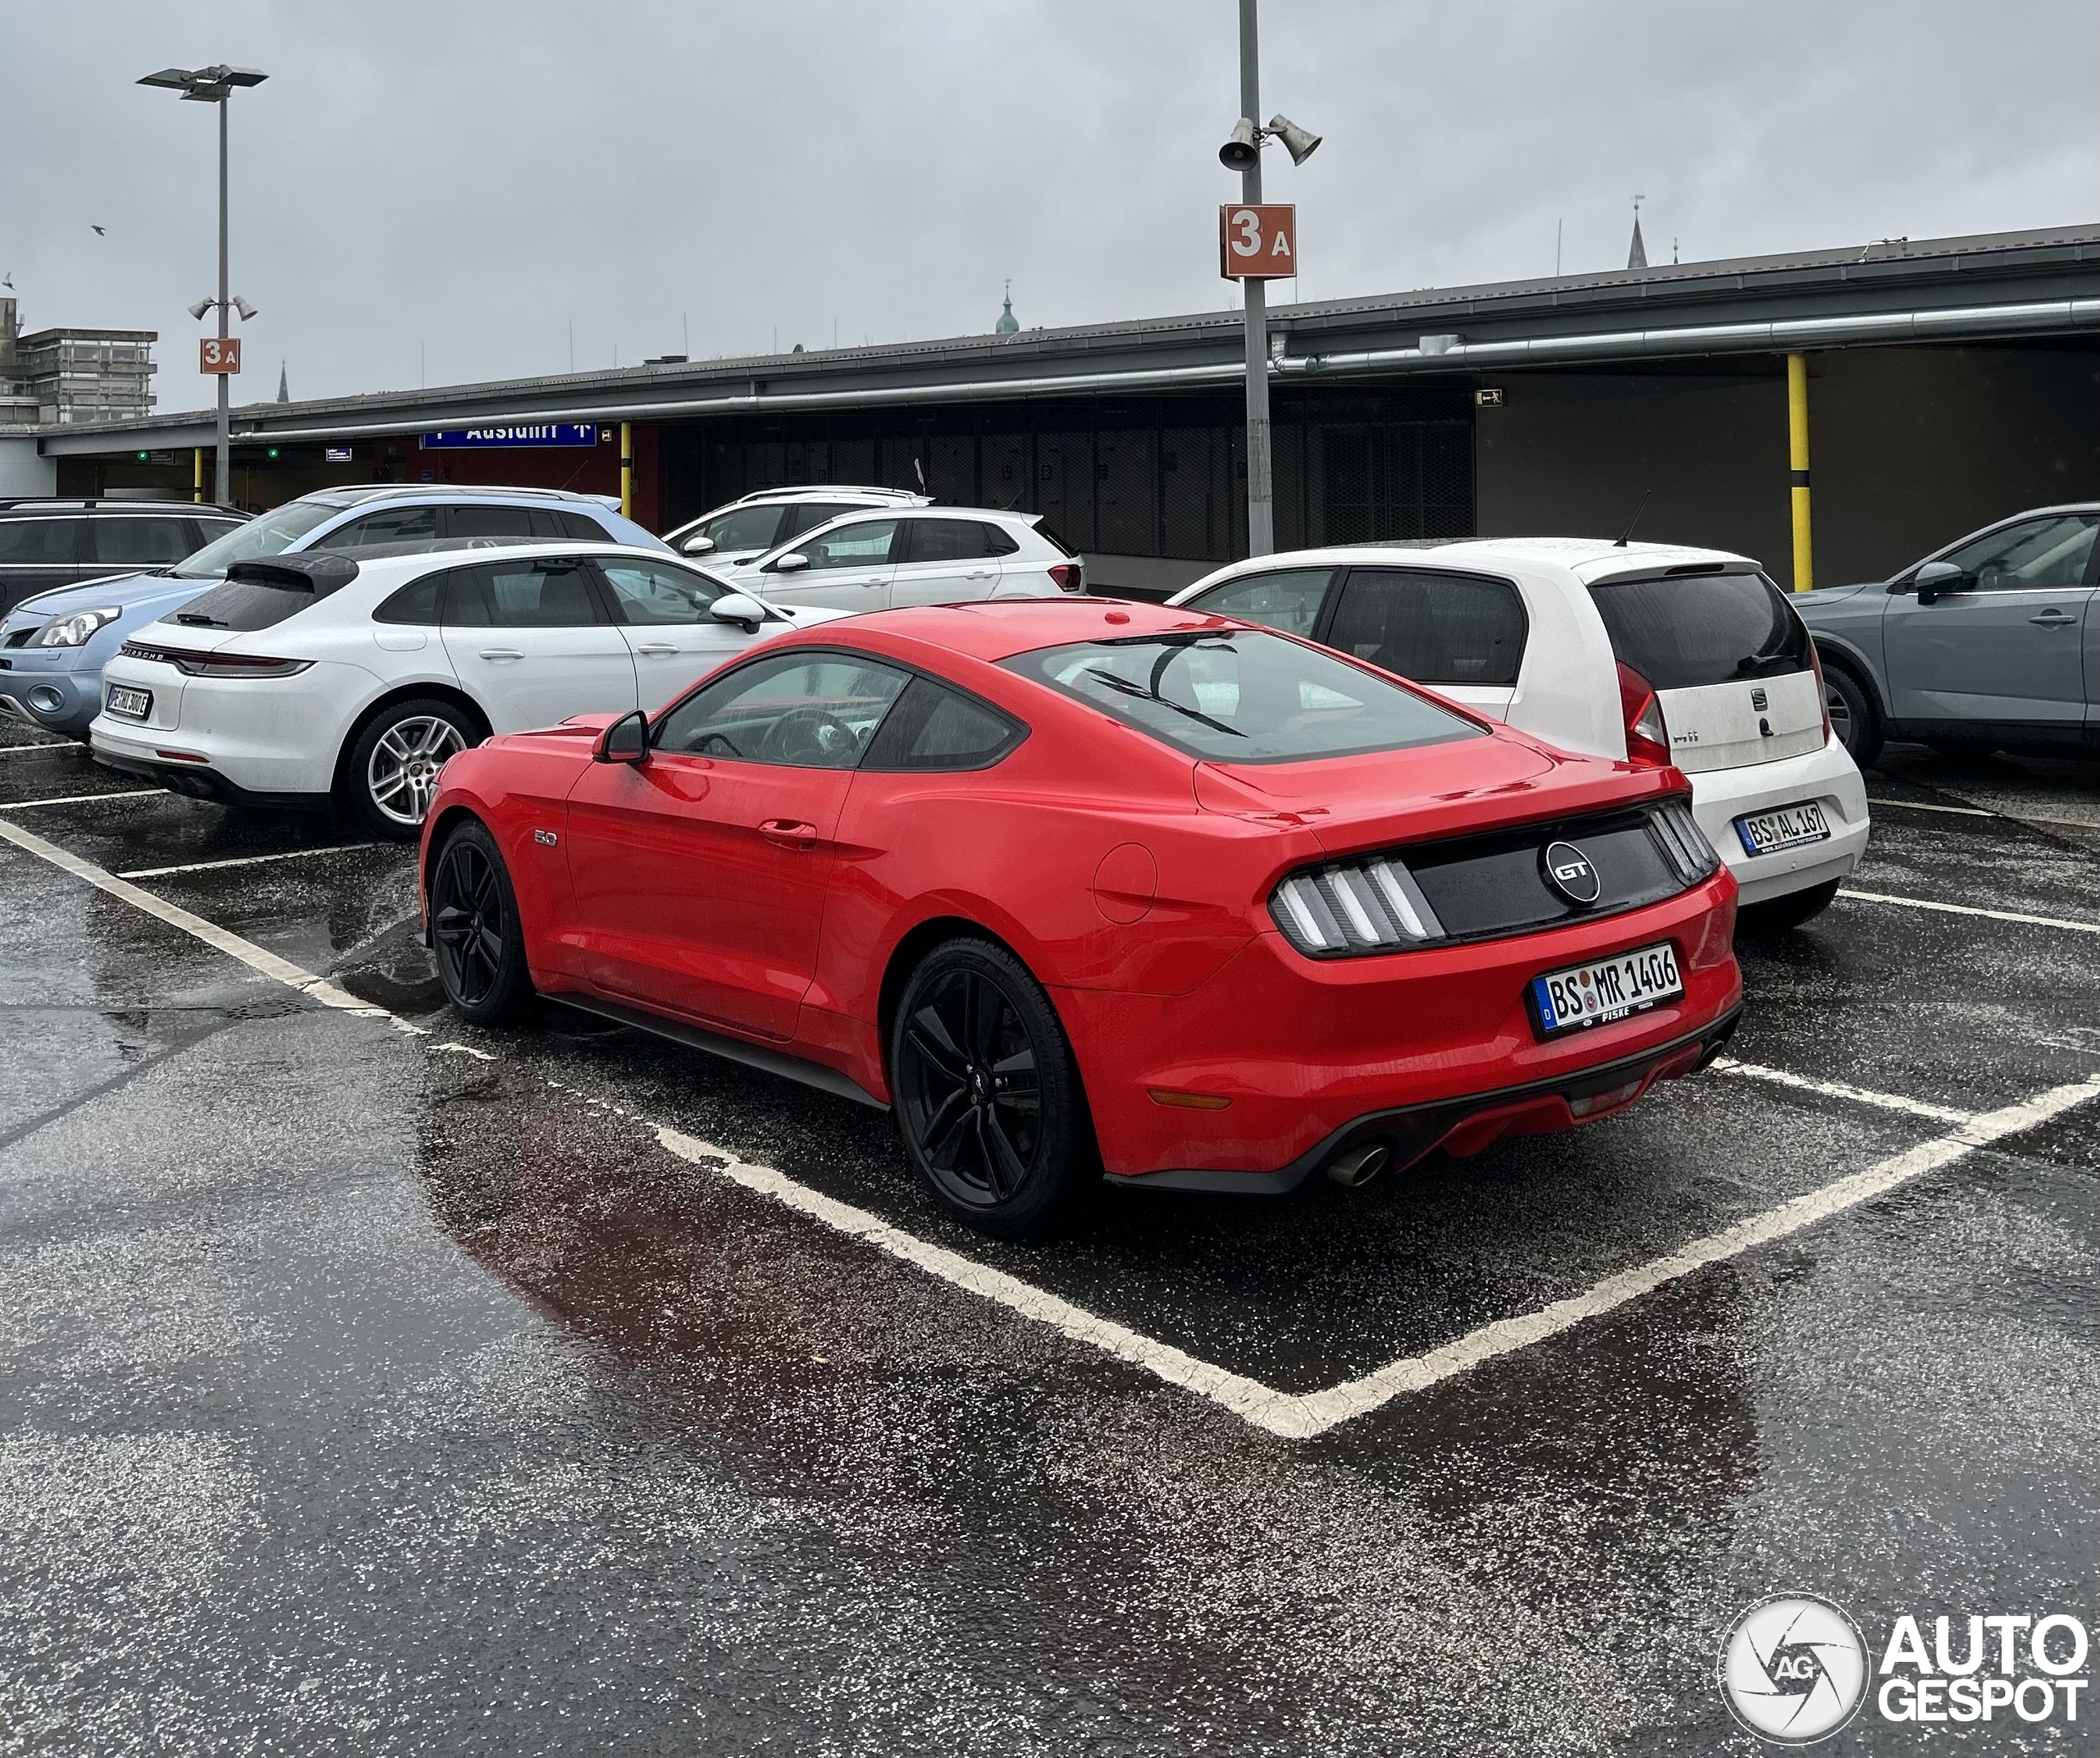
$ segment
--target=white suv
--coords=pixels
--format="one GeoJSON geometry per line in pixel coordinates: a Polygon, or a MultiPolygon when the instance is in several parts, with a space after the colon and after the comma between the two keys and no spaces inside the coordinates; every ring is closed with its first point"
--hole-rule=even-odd
{"type": "Polygon", "coordinates": [[[666,534],[664,542],[678,553],[708,559],[710,564],[736,564],[759,559],[788,539],[841,514],[862,508],[926,505],[929,497],[907,491],[847,485],[812,485],[760,490],[697,518],[666,534]]]}
{"type": "Polygon", "coordinates": [[[406,840],[417,834],[445,758],[491,734],[551,724],[580,713],[620,715],[659,707],[719,664],[779,633],[829,619],[824,612],[771,607],[660,550],[564,541],[406,555],[287,555],[231,564],[225,581],[133,634],[104,670],[103,710],[88,729],[97,761],[190,795],[244,805],[321,807],[339,801],[377,836],[406,840]]]}
{"type": "Polygon", "coordinates": [[[1537,538],[1459,541],[1425,546],[1332,547],[1250,559],[1216,572],[1168,600],[1272,626],[1337,648],[1431,687],[1472,709],[1569,751],[1682,769],[1692,783],[1695,819],[1739,880],[1745,923],[1769,930],[1796,925],[1823,911],[1864,855],[1870,829],[1860,771],[1830,728],[1815,651],[1793,605],[1748,558],[1716,550],[1602,540],[1537,538]]]}
{"type": "Polygon", "coordinates": [[[757,591],[773,602],[857,613],[899,606],[956,603],[996,597],[1057,596],[1085,590],[1080,557],[1045,526],[1039,514],[942,505],[864,511],[842,517],[792,538],[758,559],[722,571],[745,590],[757,591]]]}

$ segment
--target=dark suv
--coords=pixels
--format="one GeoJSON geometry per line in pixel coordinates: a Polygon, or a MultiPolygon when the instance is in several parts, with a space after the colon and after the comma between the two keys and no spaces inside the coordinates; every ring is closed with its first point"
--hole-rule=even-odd
{"type": "Polygon", "coordinates": [[[0,502],[0,614],[36,592],[97,578],[170,565],[246,521],[248,514],[222,506],[180,501],[106,499],[28,499],[0,502]]]}

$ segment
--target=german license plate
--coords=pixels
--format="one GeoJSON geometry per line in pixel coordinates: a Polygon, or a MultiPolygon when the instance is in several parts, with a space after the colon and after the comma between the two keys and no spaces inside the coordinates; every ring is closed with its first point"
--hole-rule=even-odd
{"type": "Polygon", "coordinates": [[[1774,853],[1828,839],[1831,833],[1823,808],[1819,802],[1806,802],[1735,819],[1732,824],[1746,855],[1753,856],[1774,853]]]}
{"type": "Polygon", "coordinates": [[[1532,979],[1530,991],[1539,1033],[1543,1039],[1611,1022],[1649,1009],[1684,992],[1673,945],[1664,943],[1635,950],[1611,958],[1541,975],[1532,979]]]}
{"type": "Polygon", "coordinates": [[[119,684],[109,686],[105,705],[107,712],[115,716],[144,720],[150,712],[153,701],[152,692],[147,689],[119,684]]]}

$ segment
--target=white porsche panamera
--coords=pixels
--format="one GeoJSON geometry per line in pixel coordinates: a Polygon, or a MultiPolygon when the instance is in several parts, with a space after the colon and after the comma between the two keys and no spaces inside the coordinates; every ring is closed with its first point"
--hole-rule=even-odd
{"type": "Polygon", "coordinates": [[[417,834],[445,759],[491,734],[553,724],[577,714],[655,709],[724,660],[774,636],[842,613],[769,605],[661,551],[568,541],[358,559],[320,552],[234,564],[225,582],[130,637],[104,672],[103,708],[89,730],[93,754],[105,766],[197,797],[263,806],[345,807],[377,836],[406,841],[417,834]]]}

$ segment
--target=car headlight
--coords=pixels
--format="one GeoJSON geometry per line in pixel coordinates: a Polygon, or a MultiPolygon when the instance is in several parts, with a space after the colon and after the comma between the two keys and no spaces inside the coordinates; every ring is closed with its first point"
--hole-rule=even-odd
{"type": "Polygon", "coordinates": [[[102,628],[117,619],[122,613],[119,608],[99,608],[74,612],[49,619],[38,629],[28,644],[34,648],[82,646],[102,628]]]}

